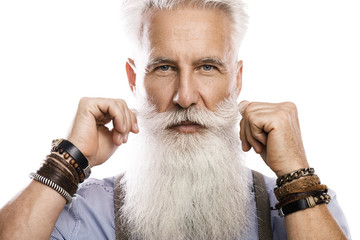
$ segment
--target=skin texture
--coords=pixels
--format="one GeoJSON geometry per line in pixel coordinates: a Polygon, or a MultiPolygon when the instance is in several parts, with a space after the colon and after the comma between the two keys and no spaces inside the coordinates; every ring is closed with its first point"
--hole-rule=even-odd
{"type": "MultiPolygon", "coordinates": [[[[144,84],[146,93],[157,107],[159,112],[196,105],[214,111],[217,103],[225,98],[234,90],[239,94],[241,89],[242,75],[242,61],[235,62],[231,56],[229,20],[225,13],[219,10],[184,8],[178,10],[157,12],[147,22],[146,28],[153,51],[146,64],[144,84]]],[[[252,148],[261,155],[267,165],[279,176],[308,165],[302,142],[296,108],[293,103],[250,103],[245,101],[240,104],[242,117],[240,137],[245,152],[252,148]]],[[[73,127],[68,139],[80,149],[89,161],[92,167],[104,163],[122,143],[126,143],[129,134],[139,132],[136,117],[123,100],[99,98],[83,98],[79,104],[73,127]],[[112,121],[114,129],[110,130],[104,125],[112,121]]],[[[59,215],[66,202],[58,193],[44,185],[33,181],[27,188],[0,210],[0,239],[48,239],[59,215]]],[[[344,235],[324,204],[285,217],[288,239],[345,239],[344,235]]],[[[136,71],[136,61],[130,59],[126,67],[130,87],[134,92],[137,86],[136,71]]],[[[191,134],[197,131],[198,126],[187,122],[175,129],[184,134],[191,134]]]]}

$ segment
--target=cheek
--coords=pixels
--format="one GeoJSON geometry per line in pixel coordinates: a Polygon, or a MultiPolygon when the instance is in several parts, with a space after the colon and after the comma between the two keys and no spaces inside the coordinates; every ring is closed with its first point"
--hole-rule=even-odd
{"type": "Polygon", "coordinates": [[[215,82],[211,84],[204,84],[203,87],[201,95],[204,102],[204,103],[209,110],[213,111],[217,110],[216,109],[217,104],[230,96],[231,92],[233,89],[233,84],[230,83],[232,82],[224,79],[224,81],[221,81],[215,82]]]}
{"type": "Polygon", "coordinates": [[[172,85],[171,82],[157,79],[149,77],[145,77],[144,81],[144,85],[146,93],[147,98],[154,104],[156,105],[158,112],[164,112],[168,109],[172,102],[173,94],[174,90],[172,85]]]}

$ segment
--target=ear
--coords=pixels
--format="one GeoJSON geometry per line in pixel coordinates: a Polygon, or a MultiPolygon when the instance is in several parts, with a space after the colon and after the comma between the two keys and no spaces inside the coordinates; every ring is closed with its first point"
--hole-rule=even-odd
{"type": "Polygon", "coordinates": [[[243,66],[243,62],[244,61],[240,60],[237,65],[237,69],[236,82],[237,95],[239,96],[240,93],[242,88],[242,76],[243,66]]]}
{"type": "Polygon", "coordinates": [[[130,88],[133,93],[135,92],[136,88],[136,80],[135,65],[133,60],[129,58],[127,62],[126,63],[126,71],[130,88]]]}

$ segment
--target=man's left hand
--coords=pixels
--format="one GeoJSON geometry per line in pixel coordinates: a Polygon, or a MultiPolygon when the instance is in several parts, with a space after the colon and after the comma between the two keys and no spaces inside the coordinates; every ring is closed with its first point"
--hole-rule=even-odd
{"type": "Polygon", "coordinates": [[[306,157],[302,141],[296,105],[290,102],[280,103],[266,103],[242,101],[239,106],[242,117],[240,124],[240,138],[242,142],[242,149],[247,152],[253,147],[254,151],[260,155],[268,166],[275,172],[277,176],[281,176],[301,168],[309,167],[306,157]]]}

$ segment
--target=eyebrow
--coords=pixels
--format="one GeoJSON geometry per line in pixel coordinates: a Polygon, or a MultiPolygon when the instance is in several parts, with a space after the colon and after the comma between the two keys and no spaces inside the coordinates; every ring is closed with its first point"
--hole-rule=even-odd
{"type": "Polygon", "coordinates": [[[176,61],[173,60],[169,58],[163,57],[157,57],[155,58],[150,60],[146,67],[146,71],[150,71],[152,69],[156,66],[162,64],[166,64],[177,65],[176,61]]]}
{"type": "MultiPolygon", "coordinates": [[[[206,57],[194,61],[192,64],[194,65],[205,64],[210,64],[218,66],[216,67],[227,69],[227,64],[221,58],[217,57],[206,57]]],[[[146,71],[150,71],[152,69],[156,66],[162,64],[166,64],[177,65],[177,62],[174,60],[169,58],[163,57],[157,57],[150,60],[146,67],[146,71]]]]}
{"type": "Polygon", "coordinates": [[[225,70],[227,65],[221,58],[215,57],[207,57],[200,59],[196,61],[193,63],[194,65],[203,64],[210,64],[215,65],[221,68],[225,68],[225,70]]]}

